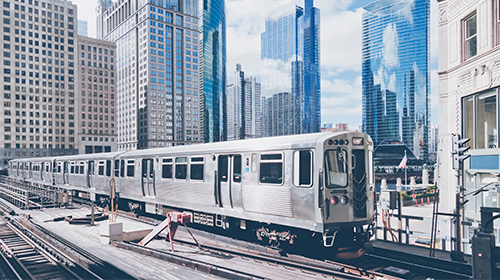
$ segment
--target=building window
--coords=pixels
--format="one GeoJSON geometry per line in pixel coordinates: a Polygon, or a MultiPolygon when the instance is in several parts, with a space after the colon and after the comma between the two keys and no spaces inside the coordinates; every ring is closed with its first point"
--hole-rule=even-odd
{"type": "Polygon", "coordinates": [[[466,60],[475,56],[476,56],[477,52],[477,14],[475,13],[464,19],[464,28],[465,32],[464,33],[465,37],[464,52],[464,60],[466,60]]]}
{"type": "Polygon", "coordinates": [[[464,137],[472,140],[467,144],[473,149],[492,149],[498,147],[498,129],[499,129],[497,120],[498,118],[498,94],[497,89],[488,90],[488,91],[463,98],[462,102],[463,106],[463,124],[464,137]]]}

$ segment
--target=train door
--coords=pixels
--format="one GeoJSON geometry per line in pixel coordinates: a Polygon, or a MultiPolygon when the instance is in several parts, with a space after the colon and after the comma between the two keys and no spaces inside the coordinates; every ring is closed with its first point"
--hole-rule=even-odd
{"type": "Polygon", "coordinates": [[[155,188],[154,163],[154,159],[142,159],[142,186],[143,196],[152,197],[156,196],[155,188]]]}
{"type": "Polygon", "coordinates": [[[93,161],[88,161],[87,176],[87,186],[90,188],[94,188],[94,184],[95,168],[95,162],[93,161]]]}
{"type": "Polygon", "coordinates": [[[69,169],[68,171],[69,167],[68,168],[69,164],[67,161],[66,161],[64,162],[63,163],[63,183],[65,184],[69,184],[69,169]]]}
{"type": "Polygon", "coordinates": [[[33,165],[31,161],[29,164],[29,175],[28,175],[30,179],[33,179],[33,173],[32,171],[33,165]]]}
{"type": "Polygon", "coordinates": [[[241,155],[220,155],[218,160],[217,179],[215,194],[216,205],[220,207],[233,208],[241,208],[241,178],[242,174],[241,170],[242,164],[242,159],[241,155]]]}

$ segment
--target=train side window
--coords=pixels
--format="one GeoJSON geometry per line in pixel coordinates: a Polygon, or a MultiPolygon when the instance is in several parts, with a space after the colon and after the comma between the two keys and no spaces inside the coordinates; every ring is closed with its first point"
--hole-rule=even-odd
{"type": "Polygon", "coordinates": [[[106,160],[106,176],[109,177],[111,176],[111,160],[106,160]]]}
{"type": "Polygon", "coordinates": [[[104,161],[99,161],[98,164],[98,175],[103,176],[104,174],[104,161]]]}
{"type": "Polygon", "coordinates": [[[61,173],[61,170],[62,164],[63,163],[59,162],[57,168],[57,173],[61,173]]]}
{"type": "Polygon", "coordinates": [[[175,159],[175,178],[178,179],[187,179],[187,157],[179,157],[175,159]]]}
{"type": "Polygon", "coordinates": [[[120,177],[124,177],[125,175],[125,162],[126,161],[122,160],[120,162],[120,177]]]}
{"type": "Polygon", "coordinates": [[[260,174],[259,178],[261,183],[270,184],[283,184],[283,155],[280,153],[276,154],[260,154],[260,174]]]}
{"type": "Polygon", "coordinates": [[[70,174],[74,174],[75,172],[75,163],[74,162],[70,162],[70,174]]]}
{"type": "Polygon", "coordinates": [[[296,151],[294,154],[294,186],[308,187],[312,185],[312,152],[309,150],[305,150],[303,151],[296,151]]]}
{"type": "Polygon", "coordinates": [[[128,160],[127,163],[127,177],[134,177],[134,169],[135,165],[134,160],[128,160]]]}
{"type": "Polygon", "coordinates": [[[80,174],[85,174],[84,170],[85,168],[85,162],[80,162],[80,169],[79,167],[80,171],[80,174]]]}
{"type": "Polygon", "coordinates": [[[242,159],[241,155],[235,155],[233,161],[233,182],[237,182],[237,183],[241,182],[241,175],[242,159]]]}
{"type": "Polygon", "coordinates": [[[164,158],[162,161],[162,178],[169,179],[173,178],[172,177],[173,170],[172,159],[170,158],[164,158]]]}
{"type": "Polygon", "coordinates": [[[203,180],[204,176],[204,158],[202,157],[192,157],[191,159],[190,172],[190,178],[193,180],[203,180]]]}
{"type": "Polygon", "coordinates": [[[119,173],[120,175],[119,170],[120,172],[119,165],[120,161],[119,160],[115,160],[114,163],[114,175],[115,177],[119,177],[120,176],[119,173]]]}

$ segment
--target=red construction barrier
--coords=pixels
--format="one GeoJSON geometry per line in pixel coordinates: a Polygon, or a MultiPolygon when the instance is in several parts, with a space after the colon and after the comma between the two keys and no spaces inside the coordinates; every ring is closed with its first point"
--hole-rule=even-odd
{"type": "Polygon", "coordinates": [[[191,214],[184,213],[178,212],[168,212],[164,221],[153,229],[150,233],[139,242],[140,245],[145,246],[156,236],[161,233],[164,229],[168,228],[168,236],[171,246],[172,251],[174,251],[173,244],[173,239],[179,224],[182,224],[186,229],[198,246],[198,247],[202,248],[198,242],[194,237],[190,230],[187,228],[186,223],[189,223],[191,220],[191,214]]]}

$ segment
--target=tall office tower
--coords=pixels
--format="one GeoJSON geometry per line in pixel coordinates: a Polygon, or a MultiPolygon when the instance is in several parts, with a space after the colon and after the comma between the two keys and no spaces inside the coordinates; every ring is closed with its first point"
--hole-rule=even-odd
{"type": "Polygon", "coordinates": [[[2,134],[0,141],[0,168],[4,169],[9,159],[22,157],[47,156],[74,154],[78,153],[76,133],[79,116],[75,113],[79,101],[75,98],[77,90],[75,50],[77,52],[77,7],[69,1],[3,1],[1,49],[3,59],[0,68],[2,75],[0,86],[4,90],[0,97],[0,130],[2,134]]]}
{"type": "Polygon", "coordinates": [[[404,1],[400,0],[378,0],[364,7],[363,17],[362,50],[363,115],[362,119],[363,131],[369,134],[373,139],[376,146],[383,142],[400,141],[404,142],[415,156],[420,159],[427,160],[430,111],[429,87],[429,27],[430,5],[429,0],[404,1]]]}
{"type": "Polygon", "coordinates": [[[78,93],[80,105],[77,110],[80,117],[80,122],[78,126],[78,148],[80,154],[98,153],[116,151],[117,149],[116,110],[116,71],[115,62],[116,46],[113,42],[81,36],[78,36],[78,52],[80,53],[78,61],[78,81],[80,89],[78,93]]]}
{"type": "Polygon", "coordinates": [[[261,84],[257,82],[255,77],[251,76],[245,79],[243,111],[245,122],[244,130],[245,132],[245,138],[257,138],[262,137],[262,126],[261,93],[261,84]]]}
{"type": "Polygon", "coordinates": [[[257,83],[254,77],[245,78],[244,73],[241,69],[241,65],[237,63],[234,75],[234,82],[227,85],[226,93],[227,97],[226,109],[227,115],[227,140],[232,140],[261,137],[261,110],[260,83],[257,83]]]}
{"type": "Polygon", "coordinates": [[[225,14],[225,0],[203,0],[200,15],[203,18],[200,20],[203,36],[203,40],[199,46],[202,51],[201,76],[201,105],[200,109],[202,122],[201,136],[201,140],[205,142],[215,142],[227,140],[226,100],[226,37],[225,14]]]}
{"type": "Polygon", "coordinates": [[[189,144],[200,141],[199,98],[199,42],[198,9],[197,0],[160,0],[140,1],[122,0],[105,9],[108,4],[105,0],[100,2],[98,25],[98,37],[116,43],[117,100],[118,106],[117,126],[118,134],[118,150],[126,150],[189,144]]]}
{"type": "Polygon", "coordinates": [[[290,131],[294,131],[294,127],[296,124],[295,115],[296,117],[296,100],[295,96],[288,92],[283,92],[281,93],[275,94],[271,97],[264,99],[262,107],[262,132],[264,137],[276,136],[277,135],[288,135],[290,131]]]}
{"type": "MultiPolygon", "coordinates": [[[[274,95],[278,94],[289,97],[294,99],[293,105],[295,112],[293,119],[296,123],[285,130],[281,129],[265,128],[267,132],[280,134],[272,134],[267,136],[320,132],[320,11],[313,6],[313,0],[303,0],[303,7],[293,4],[284,5],[266,15],[265,30],[261,35],[262,95],[268,98],[275,98],[274,95]]],[[[289,111],[290,107],[284,110],[289,111]]]]}

